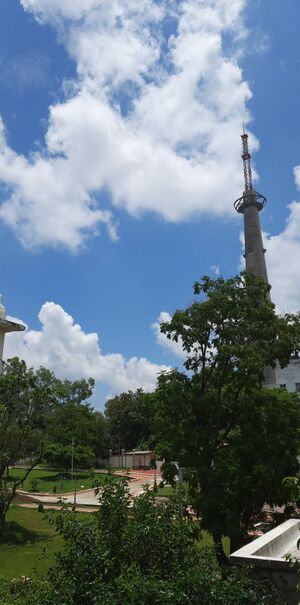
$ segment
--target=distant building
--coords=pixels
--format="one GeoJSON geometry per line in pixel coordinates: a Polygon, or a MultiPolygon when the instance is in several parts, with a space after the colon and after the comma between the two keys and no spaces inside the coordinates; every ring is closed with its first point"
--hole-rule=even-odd
{"type": "Polygon", "coordinates": [[[278,386],[285,389],[290,392],[296,392],[300,395],[300,358],[291,359],[287,367],[283,369],[279,367],[276,368],[277,382],[278,386]]]}
{"type": "Polygon", "coordinates": [[[113,455],[110,451],[109,462],[109,466],[116,468],[133,468],[137,469],[140,468],[144,468],[148,469],[151,468],[151,462],[154,457],[154,453],[150,450],[135,450],[127,452],[123,449],[118,455],[113,455]]]}

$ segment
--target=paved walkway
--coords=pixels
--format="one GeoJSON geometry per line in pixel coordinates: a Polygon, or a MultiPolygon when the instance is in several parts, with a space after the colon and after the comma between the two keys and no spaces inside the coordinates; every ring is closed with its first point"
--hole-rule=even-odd
{"type": "MultiPolygon", "coordinates": [[[[153,487],[155,478],[155,471],[151,470],[131,470],[128,474],[127,471],[114,473],[129,478],[129,491],[132,498],[136,497],[144,491],[144,485],[149,485],[150,489],[153,487]]],[[[30,493],[19,490],[20,497],[26,497],[26,505],[30,506],[30,500],[32,500],[32,504],[37,503],[49,504],[52,505],[57,506],[59,500],[63,499],[64,503],[69,504],[74,504],[74,492],[62,494],[38,493],[30,493]]],[[[95,496],[94,489],[90,489],[86,490],[79,490],[76,494],[76,502],[78,506],[90,506],[94,507],[100,506],[99,500],[99,496],[95,496]]],[[[156,479],[158,483],[161,479],[160,475],[156,474],[156,479]]]]}

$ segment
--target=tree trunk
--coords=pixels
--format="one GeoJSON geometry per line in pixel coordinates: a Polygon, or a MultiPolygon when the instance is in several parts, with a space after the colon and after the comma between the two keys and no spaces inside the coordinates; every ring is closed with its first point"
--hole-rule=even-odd
{"type": "Polygon", "coordinates": [[[0,534],[2,534],[4,529],[5,524],[5,520],[6,514],[4,510],[0,506],[0,534]]]}
{"type": "Polygon", "coordinates": [[[11,499],[7,499],[5,495],[0,493],[0,499],[1,497],[0,506],[0,533],[2,533],[4,529],[6,519],[6,515],[11,501],[11,499]]]}
{"type": "Polygon", "coordinates": [[[15,484],[13,488],[9,489],[5,487],[3,487],[3,483],[2,482],[2,487],[0,487],[0,532],[2,532],[4,528],[6,519],[6,515],[9,509],[11,503],[16,494],[16,489],[15,484]]]}
{"type": "Polygon", "coordinates": [[[224,551],[222,543],[222,536],[219,534],[213,534],[213,538],[215,546],[216,556],[220,567],[222,567],[226,565],[228,565],[228,559],[224,551]]]}
{"type": "Polygon", "coordinates": [[[250,540],[244,537],[244,535],[240,534],[241,535],[236,535],[231,537],[230,540],[230,552],[231,554],[242,547],[243,546],[250,540]]]}

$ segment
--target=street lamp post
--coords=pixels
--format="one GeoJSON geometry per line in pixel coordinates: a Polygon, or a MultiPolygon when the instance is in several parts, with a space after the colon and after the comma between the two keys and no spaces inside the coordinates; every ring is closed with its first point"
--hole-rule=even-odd
{"type": "Polygon", "coordinates": [[[73,508],[75,511],[76,503],[76,495],[77,497],[76,490],[76,474],[75,477],[75,481],[74,478],[74,449],[75,441],[73,436],[72,441],[71,460],[71,476],[72,486],[74,481],[74,491],[73,508]]]}
{"type": "Polygon", "coordinates": [[[179,510],[180,518],[182,521],[183,517],[183,503],[182,499],[183,491],[183,477],[182,470],[179,465],[179,463],[175,461],[171,461],[171,465],[172,463],[176,469],[179,481],[179,510]]]}

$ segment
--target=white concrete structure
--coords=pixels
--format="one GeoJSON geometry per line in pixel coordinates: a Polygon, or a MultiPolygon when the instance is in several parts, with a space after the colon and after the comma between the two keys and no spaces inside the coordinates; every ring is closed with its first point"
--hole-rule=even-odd
{"type": "Polygon", "coordinates": [[[233,553],[230,557],[230,562],[234,564],[243,565],[254,566],[255,570],[255,575],[259,578],[268,578],[275,584],[282,593],[288,605],[298,605],[300,599],[300,595],[296,591],[296,587],[298,580],[298,576],[296,572],[292,570],[286,558],[288,554],[295,558],[300,558],[300,550],[296,547],[300,537],[300,519],[290,519],[233,553]]]}
{"type": "Polygon", "coordinates": [[[2,297],[0,294],[0,374],[2,370],[3,352],[4,348],[5,334],[10,332],[19,331],[24,331],[26,326],[11,321],[6,319],[6,311],[4,306],[2,303],[2,297]]]}
{"type": "Polygon", "coordinates": [[[296,392],[300,395],[300,358],[296,359],[292,359],[289,363],[287,367],[282,369],[279,367],[276,368],[277,381],[278,385],[290,392],[296,392]]]}

